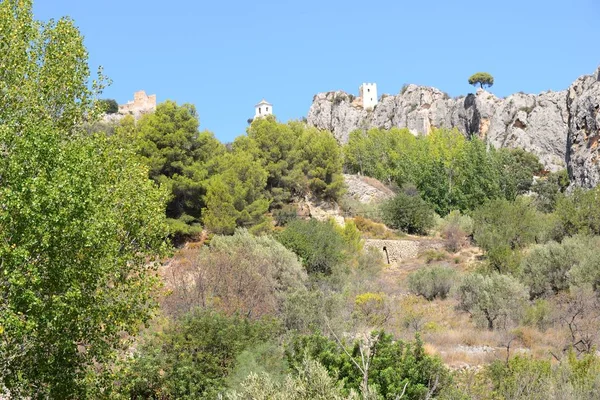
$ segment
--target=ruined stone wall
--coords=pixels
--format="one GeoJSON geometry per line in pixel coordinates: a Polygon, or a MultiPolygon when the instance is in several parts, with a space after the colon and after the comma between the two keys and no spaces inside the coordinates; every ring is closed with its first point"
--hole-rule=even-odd
{"type": "Polygon", "coordinates": [[[156,110],[156,95],[152,95],[148,96],[143,90],[134,93],[134,100],[122,105],[119,105],[119,113],[124,115],[128,114],[132,114],[136,118],[143,114],[153,112],[156,110]]]}
{"type": "Polygon", "coordinates": [[[420,243],[418,241],[410,240],[392,240],[368,239],[365,242],[365,247],[371,247],[376,249],[381,252],[381,254],[385,262],[387,262],[386,256],[383,248],[385,247],[389,256],[389,260],[390,264],[393,264],[403,260],[410,259],[418,257],[420,247],[420,243]]]}

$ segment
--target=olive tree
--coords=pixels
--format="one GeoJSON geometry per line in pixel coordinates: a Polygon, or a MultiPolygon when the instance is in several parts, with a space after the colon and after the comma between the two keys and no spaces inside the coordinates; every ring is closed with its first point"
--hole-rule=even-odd
{"type": "Polygon", "coordinates": [[[528,297],[526,287],[509,275],[503,275],[495,272],[487,276],[475,273],[470,274],[465,277],[458,290],[459,302],[459,307],[464,311],[475,317],[481,317],[486,321],[489,331],[506,325],[508,321],[515,321],[519,319],[519,313],[528,297]]]}

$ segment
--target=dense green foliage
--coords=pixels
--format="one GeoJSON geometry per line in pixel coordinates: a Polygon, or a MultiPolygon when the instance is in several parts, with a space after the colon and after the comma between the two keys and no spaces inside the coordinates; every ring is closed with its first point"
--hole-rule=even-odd
{"type": "Polygon", "coordinates": [[[344,148],[347,168],[352,172],[374,177],[384,182],[395,184],[400,187],[410,183],[416,186],[424,200],[430,204],[438,214],[445,215],[454,210],[468,211],[474,209],[489,199],[500,198],[514,199],[518,195],[528,191],[533,181],[533,175],[541,170],[540,164],[534,156],[519,150],[501,150],[487,149],[484,143],[475,138],[468,140],[459,131],[433,130],[429,135],[415,137],[406,129],[393,129],[388,131],[377,129],[351,132],[348,144],[344,148]]]}
{"type": "Polygon", "coordinates": [[[448,267],[439,265],[423,268],[410,274],[408,278],[408,287],[411,292],[424,297],[428,300],[432,300],[436,298],[446,299],[456,280],[456,271],[448,267]]]}
{"type": "Polygon", "coordinates": [[[494,80],[493,76],[486,72],[477,72],[469,77],[468,82],[470,84],[475,86],[476,85],[480,85],[480,88],[493,86],[494,82],[494,80]]]}
{"type": "Polygon", "coordinates": [[[522,249],[530,244],[543,241],[544,235],[543,217],[530,202],[521,197],[514,201],[510,201],[501,199],[489,201],[474,212],[473,217],[475,227],[473,237],[478,246],[485,250],[490,266],[500,272],[515,272],[518,268],[522,249]]]}
{"type": "Polygon", "coordinates": [[[101,110],[102,111],[107,114],[114,114],[118,113],[119,109],[118,103],[113,99],[102,99],[98,101],[98,104],[101,110]]]}
{"type": "Polygon", "coordinates": [[[307,355],[322,363],[325,368],[342,382],[346,388],[364,393],[364,374],[355,363],[360,364],[363,360],[360,354],[368,354],[369,362],[367,384],[371,391],[377,393],[385,399],[393,399],[404,393],[404,399],[421,399],[428,394],[434,396],[449,383],[449,373],[438,358],[425,354],[422,342],[418,336],[414,342],[394,341],[391,335],[380,332],[372,332],[366,340],[358,340],[350,344],[340,343],[319,334],[297,337],[289,344],[286,352],[288,361],[292,366],[301,364],[303,359],[307,355]],[[340,346],[346,346],[345,352],[340,346]]]}
{"type": "Polygon", "coordinates": [[[133,152],[116,138],[88,134],[83,131],[83,122],[93,120],[96,114],[93,104],[95,93],[88,91],[87,54],[82,44],[82,37],[69,18],[45,24],[33,20],[31,1],[0,1],[0,92],[4,93],[0,112],[0,147],[4,150],[0,162],[0,243],[0,391],[9,390],[12,398],[86,398],[96,386],[103,386],[102,376],[126,334],[134,334],[153,314],[154,302],[151,297],[156,281],[152,270],[157,257],[162,253],[166,230],[163,211],[165,196],[147,177],[147,170],[137,161],[133,152]]]}
{"type": "Polygon", "coordinates": [[[518,320],[521,309],[528,297],[525,287],[514,278],[509,275],[503,275],[495,272],[486,276],[476,273],[472,273],[466,276],[458,289],[459,301],[459,306],[465,311],[476,317],[481,317],[487,324],[487,328],[492,330],[501,326],[506,326],[507,322],[511,320],[518,320]]]}
{"type": "MultiPolygon", "coordinates": [[[[200,210],[204,206],[203,196],[206,192],[204,182],[212,171],[211,161],[215,157],[225,152],[225,148],[210,132],[198,132],[198,116],[194,106],[187,104],[180,106],[173,102],[168,101],[157,106],[156,112],[144,115],[135,125],[134,136],[137,140],[138,151],[149,170],[149,176],[171,192],[171,196],[166,213],[176,234],[189,235],[200,229],[198,226],[195,231],[187,227],[199,224],[200,210]]],[[[126,130],[127,119],[122,124],[122,131],[126,130]]]]}
{"type": "Polygon", "coordinates": [[[160,332],[148,337],[138,350],[134,358],[124,362],[119,391],[134,399],[140,398],[157,399],[213,399],[225,390],[226,378],[235,365],[236,357],[241,351],[249,347],[273,339],[279,328],[273,321],[266,320],[253,322],[238,316],[227,317],[215,312],[208,310],[194,312],[170,323],[160,332]]]}
{"type": "Polygon", "coordinates": [[[289,223],[284,231],[277,235],[277,239],[287,248],[291,250],[299,256],[308,273],[319,273],[330,274],[335,267],[345,259],[345,253],[348,248],[348,245],[341,233],[336,229],[333,223],[324,223],[313,219],[308,221],[300,220],[293,221],[289,223]]]}
{"type": "Polygon", "coordinates": [[[399,193],[393,198],[382,205],[382,216],[383,220],[389,227],[413,234],[427,234],[427,231],[434,226],[434,213],[431,207],[421,198],[417,192],[404,191],[399,193]]]}

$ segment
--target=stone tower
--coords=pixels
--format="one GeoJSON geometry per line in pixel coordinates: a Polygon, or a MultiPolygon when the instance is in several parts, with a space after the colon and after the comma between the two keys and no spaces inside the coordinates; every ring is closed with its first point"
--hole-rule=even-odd
{"type": "Polygon", "coordinates": [[[262,101],[255,105],[255,114],[254,118],[256,118],[263,117],[268,115],[272,115],[273,111],[272,110],[272,104],[263,99],[262,101]]]}
{"type": "Polygon", "coordinates": [[[373,109],[376,104],[377,106],[378,100],[377,91],[377,87],[375,83],[363,83],[359,88],[359,96],[362,100],[362,104],[364,109],[373,109]]]}

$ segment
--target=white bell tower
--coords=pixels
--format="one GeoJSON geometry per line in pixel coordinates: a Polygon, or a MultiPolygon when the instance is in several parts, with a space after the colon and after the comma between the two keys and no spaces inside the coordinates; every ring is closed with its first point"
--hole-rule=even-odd
{"type": "Polygon", "coordinates": [[[255,114],[254,118],[264,117],[268,115],[273,115],[272,104],[263,99],[262,101],[255,105],[255,114]]]}

